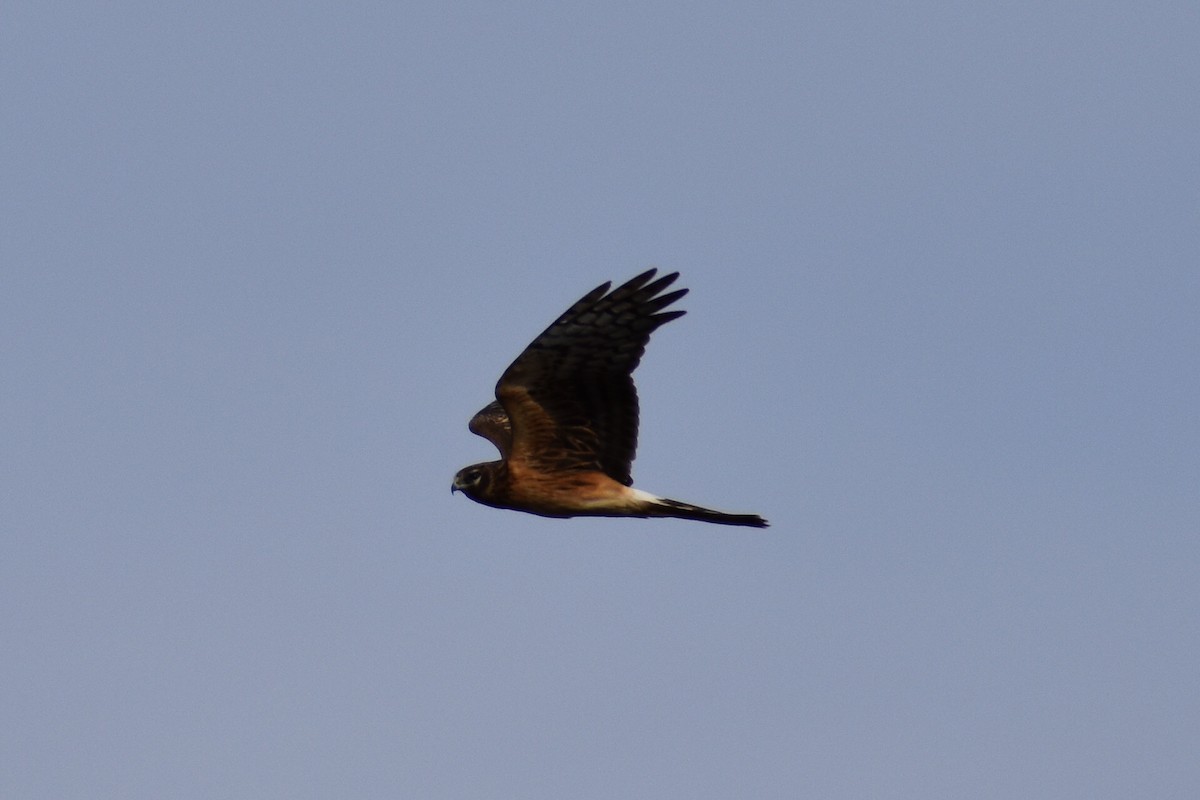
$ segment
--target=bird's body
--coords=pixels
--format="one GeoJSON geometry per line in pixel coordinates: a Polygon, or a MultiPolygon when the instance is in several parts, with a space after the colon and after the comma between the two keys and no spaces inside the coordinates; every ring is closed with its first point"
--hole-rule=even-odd
{"type": "Polygon", "coordinates": [[[452,488],[483,504],[551,517],[594,516],[674,517],[765,528],[768,523],[756,515],[729,514],[661,497],[633,488],[630,469],[636,450],[638,407],[632,374],[654,329],[685,312],[661,310],[686,294],[686,289],[659,294],[679,276],[677,272],[655,280],[653,268],[609,293],[608,282],[587,294],[533,341],[503,374],[496,387],[496,400],[477,413],[470,422],[470,430],[494,443],[503,458],[459,470],[452,488]]]}

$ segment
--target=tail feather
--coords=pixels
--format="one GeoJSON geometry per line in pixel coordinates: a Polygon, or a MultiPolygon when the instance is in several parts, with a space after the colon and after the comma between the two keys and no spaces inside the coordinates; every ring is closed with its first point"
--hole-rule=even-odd
{"type": "Polygon", "coordinates": [[[730,514],[666,498],[656,498],[655,505],[660,508],[654,516],[670,517],[704,521],[718,524],[764,528],[768,527],[769,523],[760,516],[752,514],[730,514]]]}

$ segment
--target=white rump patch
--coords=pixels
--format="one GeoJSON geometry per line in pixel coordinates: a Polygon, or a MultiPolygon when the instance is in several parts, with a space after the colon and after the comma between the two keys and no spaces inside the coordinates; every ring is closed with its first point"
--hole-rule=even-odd
{"type": "Polygon", "coordinates": [[[637,501],[646,502],[657,504],[661,502],[664,498],[659,497],[645,491],[631,487],[626,487],[626,496],[637,501]]]}

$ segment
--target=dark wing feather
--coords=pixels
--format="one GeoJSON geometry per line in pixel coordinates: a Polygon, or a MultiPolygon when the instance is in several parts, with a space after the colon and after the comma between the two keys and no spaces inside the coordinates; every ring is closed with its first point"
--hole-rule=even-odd
{"type": "Polygon", "coordinates": [[[651,333],[664,323],[683,315],[685,311],[661,311],[687,293],[686,289],[659,294],[676,280],[678,272],[653,280],[657,270],[651,269],[609,292],[610,283],[604,283],[575,303],[528,346],[505,372],[497,385],[496,394],[512,422],[512,459],[543,471],[599,470],[625,485],[631,485],[630,467],[637,449],[638,401],[631,374],[640,361],[651,333]]]}
{"type": "Polygon", "coordinates": [[[493,401],[474,415],[469,424],[470,431],[492,442],[498,449],[502,458],[508,458],[511,450],[512,438],[511,424],[508,415],[498,401],[493,401]]]}

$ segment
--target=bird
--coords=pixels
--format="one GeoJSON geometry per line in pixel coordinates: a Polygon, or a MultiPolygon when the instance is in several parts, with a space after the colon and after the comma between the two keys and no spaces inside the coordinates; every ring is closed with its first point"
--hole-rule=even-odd
{"type": "Polygon", "coordinates": [[[552,518],[583,516],[628,517],[670,517],[727,525],[766,528],[769,523],[756,514],[732,514],[659,496],[632,487],[631,465],[636,452],[639,414],[638,398],[632,377],[653,331],[686,313],[682,310],[664,310],[688,293],[686,287],[663,293],[680,275],[675,272],[656,278],[657,269],[649,269],[610,291],[611,282],[605,282],[583,296],[534,339],[501,375],[495,389],[496,399],[473,416],[467,428],[494,443],[501,460],[471,465],[458,471],[450,489],[486,506],[521,511],[552,518]]]}

